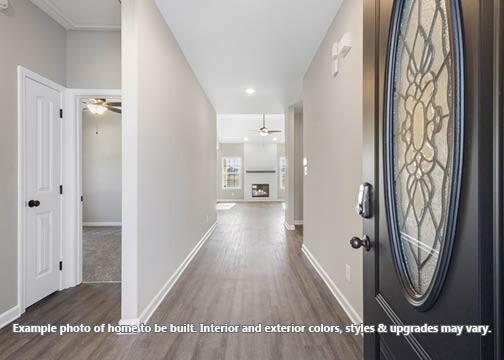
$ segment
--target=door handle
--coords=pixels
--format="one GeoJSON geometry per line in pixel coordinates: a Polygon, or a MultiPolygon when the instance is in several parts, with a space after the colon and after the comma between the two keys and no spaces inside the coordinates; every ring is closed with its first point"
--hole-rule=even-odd
{"type": "Polygon", "coordinates": [[[371,247],[371,242],[368,236],[366,235],[362,238],[364,239],[360,239],[359,237],[354,237],[350,240],[350,244],[352,248],[356,249],[360,249],[363,246],[366,251],[370,251],[371,247]]]}
{"type": "Polygon", "coordinates": [[[40,201],[36,200],[31,200],[28,202],[28,206],[31,208],[35,207],[39,207],[40,205],[40,201]]]}

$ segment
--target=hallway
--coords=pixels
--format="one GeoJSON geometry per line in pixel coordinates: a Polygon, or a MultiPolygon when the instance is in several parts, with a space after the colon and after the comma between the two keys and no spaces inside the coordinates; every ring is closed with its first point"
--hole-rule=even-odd
{"type": "MultiPolygon", "coordinates": [[[[149,324],[184,324],[188,323],[223,324],[346,324],[350,322],[342,309],[301,252],[301,232],[286,232],[283,226],[284,213],[280,203],[240,203],[229,210],[220,210],[218,224],[215,231],[183,274],[150,320],[149,324]]],[[[63,337],[48,335],[43,337],[26,334],[12,334],[10,326],[0,332],[0,359],[40,358],[44,359],[65,358],[82,359],[86,358],[171,359],[346,359],[362,359],[360,339],[342,335],[318,334],[157,334],[99,336],[91,334],[67,335],[63,337]]],[[[108,322],[117,323],[119,319],[120,289],[119,284],[86,284],[51,296],[34,306],[19,320],[20,324],[74,323],[97,324],[108,322]]]]}

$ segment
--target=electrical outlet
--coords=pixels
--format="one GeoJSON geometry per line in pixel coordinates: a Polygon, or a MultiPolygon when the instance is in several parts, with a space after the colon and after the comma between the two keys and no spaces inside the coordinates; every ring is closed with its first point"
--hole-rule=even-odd
{"type": "Polygon", "coordinates": [[[345,277],[347,281],[347,282],[351,282],[351,268],[349,264],[346,264],[345,267],[345,277]]]}

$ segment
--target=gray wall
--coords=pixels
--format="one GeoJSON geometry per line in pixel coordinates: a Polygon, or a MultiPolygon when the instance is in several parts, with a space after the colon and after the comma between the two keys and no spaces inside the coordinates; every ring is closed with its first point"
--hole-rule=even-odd
{"type": "Polygon", "coordinates": [[[296,111],[294,115],[295,116],[294,127],[294,197],[294,221],[303,221],[303,186],[304,176],[303,159],[304,155],[303,150],[303,113],[300,111],[296,111]]]}
{"type": "Polygon", "coordinates": [[[244,143],[220,143],[218,152],[217,165],[217,200],[244,200],[244,191],[243,187],[244,183],[244,174],[245,170],[244,165],[244,143]],[[241,189],[222,189],[222,157],[240,157],[242,160],[242,174],[241,189]]]}
{"type": "Polygon", "coordinates": [[[303,113],[295,107],[291,105],[285,114],[286,128],[286,140],[285,151],[288,163],[287,170],[287,184],[285,193],[286,199],[286,203],[285,220],[288,225],[293,226],[298,221],[303,221],[303,184],[304,178],[303,159],[304,155],[303,150],[303,113]]]}
{"type": "Polygon", "coordinates": [[[82,89],[121,89],[121,33],[117,31],[68,31],[67,38],[67,85],[69,88],[82,89]]]}
{"type": "Polygon", "coordinates": [[[215,111],[201,87],[177,42],[153,0],[130,0],[122,4],[123,43],[123,98],[125,106],[123,114],[123,127],[128,140],[123,146],[127,149],[123,163],[123,171],[133,175],[123,185],[130,203],[138,202],[138,213],[127,205],[123,207],[123,230],[128,233],[123,240],[123,268],[132,269],[132,273],[127,272],[123,284],[123,319],[131,319],[141,314],[216,220],[216,116],[215,111]]]}
{"type": "Polygon", "coordinates": [[[94,115],[88,111],[83,111],[82,154],[82,175],[84,200],[83,209],[83,222],[121,222],[121,193],[122,189],[121,162],[121,115],[109,111],[101,115],[94,115]]]}
{"type": "Polygon", "coordinates": [[[309,174],[304,180],[304,241],[306,245],[356,311],[362,316],[362,252],[353,250],[347,243],[351,237],[362,233],[361,220],[354,210],[359,185],[362,180],[362,104],[363,100],[362,55],[363,0],[346,0],[341,7],[305,76],[303,95],[304,117],[304,151],[309,163],[309,174]],[[339,73],[336,78],[331,78],[331,47],[345,32],[351,32],[353,40],[353,49],[339,64],[339,73]],[[351,282],[345,280],[345,264],[351,265],[351,282]]]}
{"type": "Polygon", "coordinates": [[[28,0],[10,1],[10,8],[6,11],[0,11],[0,34],[4,35],[2,39],[2,50],[0,58],[0,108],[2,109],[0,139],[0,184],[2,188],[0,195],[0,266],[0,314],[17,305],[17,147],[17,65],[21,65],[46,77],[62,85],[66,85],[66,34],[64,29],[36,7],[28,0]]]}

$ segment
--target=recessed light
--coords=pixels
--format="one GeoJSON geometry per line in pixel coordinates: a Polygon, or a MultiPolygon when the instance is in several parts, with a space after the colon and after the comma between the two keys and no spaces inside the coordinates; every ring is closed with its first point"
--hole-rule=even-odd
{"type": "Polygon", "coordinates": [[[249,140],[246,136],[244,139],[245,143],[246,142],[249,140]]]}
{"type": "Polygon", "coordinates": [[[251,95],[255,94],[256,90],[252,88],[248,88],[244,91],[249,95],[251,95]]]}
{"type": "Polygon", "coordinates": [[[274,137],[276,138],[273,138],[273,141],[278,141],[278,138],[274,137]]]}

